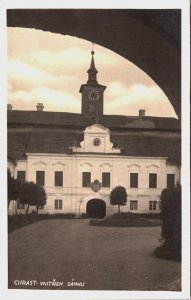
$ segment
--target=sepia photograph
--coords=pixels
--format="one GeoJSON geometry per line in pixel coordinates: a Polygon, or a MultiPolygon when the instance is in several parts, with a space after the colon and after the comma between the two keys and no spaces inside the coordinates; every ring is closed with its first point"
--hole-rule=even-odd
{"type": "Polygon", "coordinates": [[[181,9],[84,9],[80,8],[40,9],[7,9],[7,163],[8,261],[8,290],[117,291],[155,291],[182,292],[182,173],[181,48],[181,9]]]}

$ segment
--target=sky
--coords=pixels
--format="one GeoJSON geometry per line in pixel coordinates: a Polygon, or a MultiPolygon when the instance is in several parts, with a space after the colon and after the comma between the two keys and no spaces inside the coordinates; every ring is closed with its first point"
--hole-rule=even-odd
{"type": "MultiPolygon", "coordinates": [[[[90,65],[92,46],[91,42],[79,38],[32,29],[20,28],[14,28],[8,27],[8,103],[13,105],[13,109],[24,110],[36,110],[36,103],[44,103],[44,111],[59,111],[81,113],[81,95],[79,91],[81,84],[86,84],[88,76],[87,71],[90,65]]],[[[95,52],[94,58],[96,67],[98,71],[97,79],[100,84],[107,86],[104,95],[104,114],[138,115],[139,109],[145,109],[146,115],[164,117],[177,117],[173,108],[165,94],[147,74],[123,57],[108,49],[95,44],[93,47],[95,52]]]]}

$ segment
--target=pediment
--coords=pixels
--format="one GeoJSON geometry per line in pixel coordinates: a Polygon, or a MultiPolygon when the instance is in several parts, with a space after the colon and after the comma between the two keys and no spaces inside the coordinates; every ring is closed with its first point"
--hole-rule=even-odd
{"type": "Polygon", "coordinates": [[[54,163],[53,162],[52,166],[60,165],[65,167],[65,164],[62,162],[58,161],[54,163]]]}
{"type": "Polygon", "coordinates": [[[84,138],[80,143],[80,147],[72,147],[73,152],[77,152],[102,153],[120,153],[121,149],[113,147],[113,143],[110,140],[110,133],[109,129],[99,124],[94,124],[92,125],[87,127],[84,131],[84,138]]]}
{"type": "Polygon", "coordinates": [[[151,164],[146,167],[148,168],[158,168],[156,169],[160,168],[160,166],[156,164],[151,164]]]}
{"type": "Polygon", "coordinates": [[[48,164],[46,162],[42,161],[36,161],[38,162],[34,162],[33,165],[41,165],[46,166],[48,164]]]}
{"type": "Polygon", "coordinates": [[[133,167],[137,168],[141,168],[139,167],[141,166],[135,163],[131,163],[133,164],[128,164],[127,167],[129,168],[133,168],[133,167]]]}
{"type": "Polygon", "coordinates": [[[90,167],[90,168],[94,166],[90,163],[86,162],[83,163],[79,165],[82,167],[90,167]]]}
{"type": "Polygon", "coordinates": [[[107,167],[111,168],[113,166],[109,163],[104,163],[99,166],[101,167],[107,167]]]}

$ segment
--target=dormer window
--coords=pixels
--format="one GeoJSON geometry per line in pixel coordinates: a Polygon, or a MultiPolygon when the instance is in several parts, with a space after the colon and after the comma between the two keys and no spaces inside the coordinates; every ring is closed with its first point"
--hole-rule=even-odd
{"type": "Polygon", "coordinates": [[[94,146],[99,146],[101,144],[101,140],[99,138],[95,138],[93,142],[94,146]]]}

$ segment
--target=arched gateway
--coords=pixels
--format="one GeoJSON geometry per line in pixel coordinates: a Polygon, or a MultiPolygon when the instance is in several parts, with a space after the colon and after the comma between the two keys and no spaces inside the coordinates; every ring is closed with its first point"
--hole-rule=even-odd
{"type": "Polygon", "coordinates": [[[106,204],[103,200],[99,199],[92,199],[88,201],[86,205],[86,213],[87,213],[89,217],[94,218],[102,218],[106,216],[106,204]]]}

